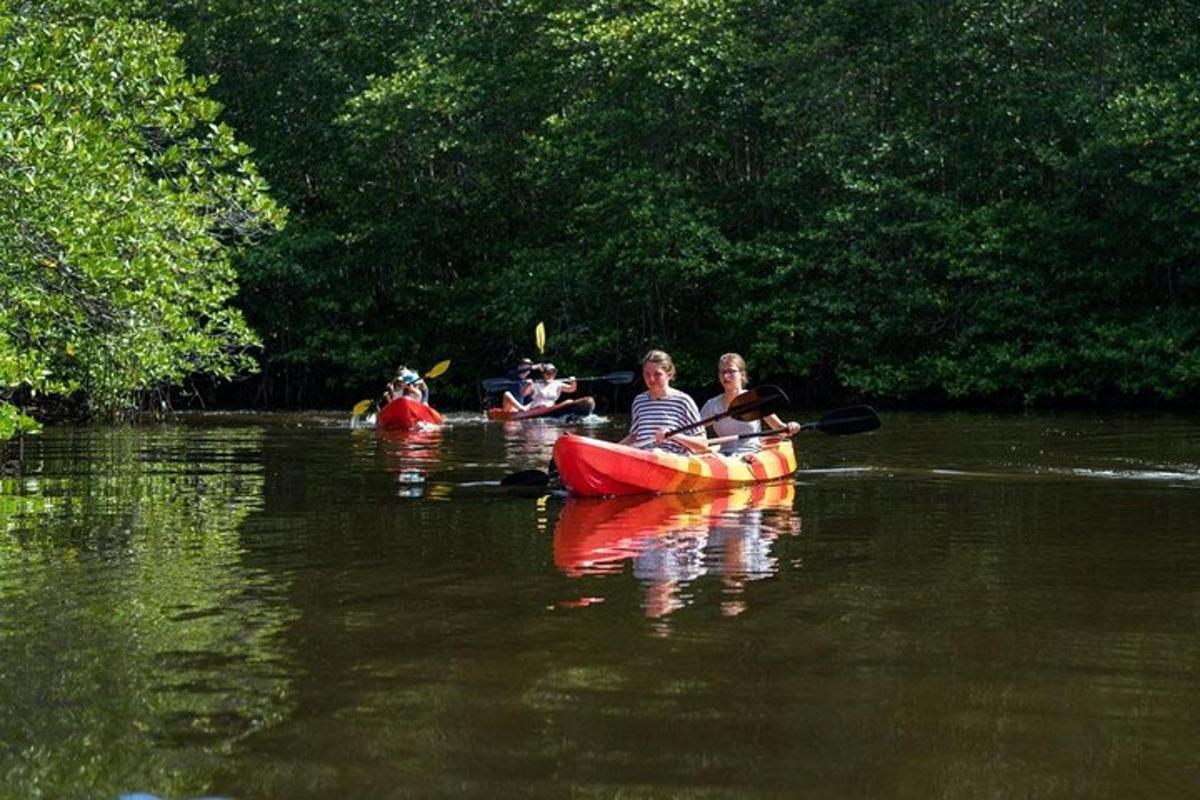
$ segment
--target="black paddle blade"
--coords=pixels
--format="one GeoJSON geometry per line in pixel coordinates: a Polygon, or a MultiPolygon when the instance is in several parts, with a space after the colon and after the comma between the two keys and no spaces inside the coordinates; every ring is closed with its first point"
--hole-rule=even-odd
{"type": "Polygon", "coordinates": [[[529,469],[510,474],[501,479],[500,485],[507,487],[531,487],[545,486],[549,484],[550,478],[549,474],[545,471],[534,469],[529,469]]]}
{"type": "Polygon", "coordinates": [[[614,372],[604,376],[602,379],[613,384],[630,384],[634,379],[635,373],[631,371],[621,371],[619,372],[614,372]]]}
{"type": "Polygon", "coordinates": [[[811,427],[830,435],[847,435],[871,431],[877,429],[881,426],[881,421],[877,413],[870,406],[860,405],[840,409],[830,412],[816,422],[801,426],[807,428],[811,427]]]}
{"type": "Polygon", "coordinates": [[[786,410],[790,403],[788,397],[778,386],[766,385],[751,389],[738,396],[729,407],[728,415],[740,421],[749,421],[758,420],[775,413],[786,410]]]}

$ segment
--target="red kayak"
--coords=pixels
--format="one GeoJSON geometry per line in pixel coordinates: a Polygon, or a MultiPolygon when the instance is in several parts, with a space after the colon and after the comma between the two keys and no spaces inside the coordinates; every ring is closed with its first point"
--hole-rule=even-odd
{"type": "Polygon", "coordinates": [[[541,418],[564,420],[571,419],[580,419],[593,413],[596,404],[592,397],[582,397],[574,399],[561,401],[553,405],[540,407],[517,412],[496,408],[489,409],[487,413],[490,420],[497,421],[516,421],[541,418]]]}
{"type": "Polygon", "coordinates": [[[443,421],[442,415],[430,406],[415,399],[404,397],[397,397],[390,401],[376,416],[376,430],[412,430],[422,423],[426,425],[440,425],[443,421]]]}
{"type": "Polygon", "coordinates": [[[598,496],[689,492],[720,489],[784,478],[796,470],[797,462],[791,441],[786,439],[765,442],[760,450],[740,456],[723,456],[715,453],[682,455],[659,449],[641,449],[582,436],[566,434],[556,440],[553,456],[561,481],[574,496],[598,496]]]}

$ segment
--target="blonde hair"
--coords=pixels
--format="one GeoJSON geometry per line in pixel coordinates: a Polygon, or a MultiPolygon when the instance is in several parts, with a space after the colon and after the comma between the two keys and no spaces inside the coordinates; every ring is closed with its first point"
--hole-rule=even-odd
{"type": "Polygon", "coordinates": [[[675,366],[670,356],[665,351],[659,350],[650,350],[643,358],[641,363],[643,368],[650,363],[654,363],[661,367],[669,379],[674,379],[676,373],[675,366]]]}
{"type": "Polygon", "coordinates": [[[746,363],[741,355],[737,353],[731,352],[723,354],[719,359],[718,364],[718,381],[720,381],[722,369],[730,368],[734,368],[738,369],[741,377],[741,386],[744,387],[749,383],[750,377],[746,363]]]}

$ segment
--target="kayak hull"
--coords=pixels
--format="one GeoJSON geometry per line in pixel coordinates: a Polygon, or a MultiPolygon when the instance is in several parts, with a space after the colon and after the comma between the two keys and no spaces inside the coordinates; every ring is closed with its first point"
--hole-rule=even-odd
{"type": "Polygon", "coordinates": [[[376,430],[411,430],[422,424],[429,425],[440,425],[443,421],[442,415],[430,406],[415,399],[404,397],[393,398],[376,416],[376,430]]]}
{"type": "Polygon", "coordinates": [[[530,409],[518,412],[509,411],[499,408],[489,409],[487,413],[490,420],[497,421],[518,421],[530,419],[555,419],[580,418],[585,417],[593,413],[595,408],[595,400],[591,397],[583,397],[574,399],[562,401],[551,406],[530,409]]]}
{"type": "Polygon", "coordinates": [[[721,489],[783,478],[795,471],[797,463],[792,444],[788,439],[767,443],[758,451],[740,456],[724,456],[713,453],[700,455],[681,455],[662,450],[645,450],[586,437],[567,434],[556,440],[553,458],[561,481],[572,495],[585,496],[679,493],[721,489]]]}

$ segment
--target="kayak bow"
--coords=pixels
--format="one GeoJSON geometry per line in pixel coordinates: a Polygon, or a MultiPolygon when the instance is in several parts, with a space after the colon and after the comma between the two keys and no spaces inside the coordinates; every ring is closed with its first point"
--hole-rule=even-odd
{"type": "Polygon", "coordinates": [[[533,408],[518,412],[495,408],[489,409],[487,413],[490,420],[497,421],[516,421],[540,418],[563,419],[569,418],[576,419],[585,417],[594,412],[595,402],[592,397],[583,397],[559,402],[553,405],[533,408]]]}
{"type": "Polygon", "coordinates": [[[422,423],[429,425],[440,425],[443,421],[442,415],[430,406],[417,400],[406,397],[397,397],[390,401],[378,414],[376,418],[376,430],[410,430],[422,423]]]}

